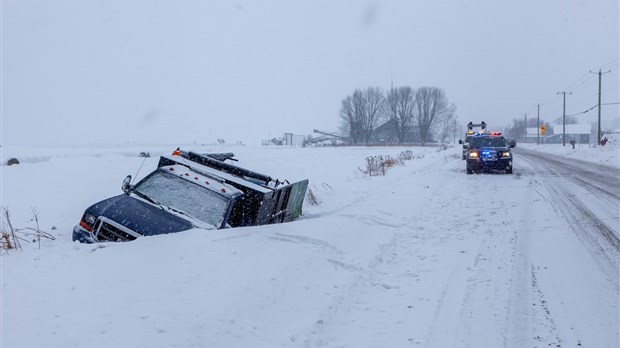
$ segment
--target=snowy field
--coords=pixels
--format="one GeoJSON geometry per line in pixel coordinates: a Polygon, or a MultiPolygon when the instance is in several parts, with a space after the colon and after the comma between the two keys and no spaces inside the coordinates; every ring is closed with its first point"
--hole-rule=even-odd
{"type": "MultiPolygon", "coordinates": [[[[181,148],[201,152],[234,152],[241,166],[289,181],[307,179],[319,203],[311,206],[306,199],[302,219],[286,224],[211,231],[198,230],[138,239],[134,242],[88,245],[71,242],[71,231],[88,205],[120,193],[121,182],[128,173],[141,178],[157,167],[158,155],[172,152],[173,146],[70,148],[2,148],[1,205],[9,209],[13,227],[32,227],[32,208],[36,208],[41,228],[55,236],[57,240],[23,244],[23,251],[2,252],[2,278],[1,347],[95,347],[618,347],[618,277],[590,256],[569,228],[530,166],[515,157],[515,175],[466,175],[460,147],[438,148],[361,147],[341,148],[228,147],[185,146],[181,148]],[[404,150],[413,150],[415,158],[389,170],[386,175],[369,177],[360,171],[369,155],[397,155],[404,150]],[[13,167],[4,165],[13,156],[22,163],[13,167]],[[149,151],[152,156],[144,161],[137,153],[149,151]]],[[[571,149],[521,144],[517,145],[618,167],[618,147],[571,149]]],[[[617,225],[617,215],[604,217],[617,225]]]]}

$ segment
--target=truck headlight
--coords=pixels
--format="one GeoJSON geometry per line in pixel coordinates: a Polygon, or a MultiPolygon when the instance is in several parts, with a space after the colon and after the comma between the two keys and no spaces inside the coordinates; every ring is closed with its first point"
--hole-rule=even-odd
{"type": "Polygon", "coordinates": [[[503,152],[501,152],[501,157],[506,158],[507,158],[511,157],[511,153],[507,151],[503,152]]]}
{"type": "Polygon", "coordinates": [[[469,153],[468,156],[470,158],[479,158],[479,153],[475,151],[473,151],[469,153]]]}

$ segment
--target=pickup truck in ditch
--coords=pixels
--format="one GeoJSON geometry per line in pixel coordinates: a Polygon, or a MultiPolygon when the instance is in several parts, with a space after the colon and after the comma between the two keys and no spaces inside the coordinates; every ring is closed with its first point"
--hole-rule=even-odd
{"type": "Polygon", "coordinates": [[[131,176],[126,177],[122,185],[123,194],[106,199],[91,206],[86,209],[78,225],[73,230],[73,240],[85,243],[130,241],[139,237],[178,232],[194,228],[213,229],[270,224],[292,221],[301,215],[303,202],[308,184],[308,179],[292,183],[275,179],[269,176],[239,167],[224,161],[234,159],[233,153],[203,154],[177,149],[170,155],[161,156],[156,170],[149,174],[135,185],[131,185],[131,176]]]}

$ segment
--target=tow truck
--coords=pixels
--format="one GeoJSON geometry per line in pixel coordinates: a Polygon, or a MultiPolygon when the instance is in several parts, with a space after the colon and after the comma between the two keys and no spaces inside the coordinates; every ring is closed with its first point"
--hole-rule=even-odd
{"type": "Polygon", "coordinates": [[[508,145],[505,139],[500,132],[490,132],[488,133],[479,133],[475,134],[468,146],[466,153],[466,170],[467,174],[473,174],[474,172],[496,170],[503,171],[507,174],[513,174],[513,160],[511,148],[515,146],[508,145]]]}
{"type": "Polygon", "coordinates": [[[478,124],[474,124],[470,121],[467,126],[467,129],[464,140],[459,140],[459,144],[463,145],[462,156],[462,160],[466,160],[466,152],[468,147],[471,140],[475,135],[476,134],[480,134],[485,132],[487,125],[484,121],[478,124]],[[477,132],[474,131],[474,127],[480,128],[481,129],[477,132]]]}
{"type": "Polygon", "coordinates": [[[128,175],[122,183],[123,194],[109,198],[88,207],[73,230],[72,240],[87,243],[131,241],[139,237],[178,232],[194,228],[211,229],[218,229],[279,223],[292,221],[301,215],[303,202],[308,184],[308,179],[292,183],[284,181],[234,165],[224,161],[230,160],[235,161],[233,153],[203,154],[177,149],[170,155],[161,156],[157,168],[136,184],[131,184],[132,176],[128,175]]]}

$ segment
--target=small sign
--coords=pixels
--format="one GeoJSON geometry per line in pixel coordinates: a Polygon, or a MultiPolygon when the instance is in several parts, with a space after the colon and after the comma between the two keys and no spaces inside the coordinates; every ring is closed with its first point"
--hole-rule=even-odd
{"type": "Polygon", "coordinates": [[[545,134],[546,136],[546,127],[543,125],[541,125],[540,128],[540,134],[544,136],[545,134]]]}

